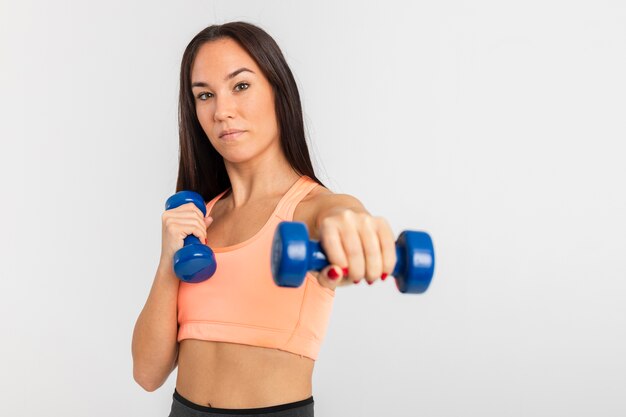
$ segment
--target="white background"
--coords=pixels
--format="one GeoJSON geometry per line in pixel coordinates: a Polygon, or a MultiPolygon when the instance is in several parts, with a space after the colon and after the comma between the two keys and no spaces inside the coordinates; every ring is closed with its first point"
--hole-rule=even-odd
{"type": "Polygon", "coordinates": [[[500,416],[626,416],[626,121],[626,3],[619,1],[386,1],[382,2],[206,1],[166,2],[2,1],[0,10],[0,173],[2,237],[0,242],[1,414],[8,416],[167,416],[177,371],[155,392],[147,393],[132,380],[131,338],[134,324],[148,294],[160,254],[160,218],[166,198],[174,192],[178,159],[177,110],[179,70],[183,49],[195,34],[210,24],[243,19],[267,29],[281,47],[300,87],[311,154],[319,176],[332,191],[356,195],[373,214],[386,217],[397,235],[404,229],[427,230],[435,240],[436,273],[428,293],[416,296],[398,293],[392,280],[338,289],[330,326],[315,368],[313,393],[318,416],[500,416]]]}

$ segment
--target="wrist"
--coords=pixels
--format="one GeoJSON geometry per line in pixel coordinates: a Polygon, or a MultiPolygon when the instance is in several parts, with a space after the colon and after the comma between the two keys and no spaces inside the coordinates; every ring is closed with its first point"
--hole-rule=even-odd
{"type": "Polygon", "coordinates": [[[173,267],[173,260],[172,256],[161,256],[159,262],[157,269],[158,272],[161,273],[175,275],[173,267]]]}

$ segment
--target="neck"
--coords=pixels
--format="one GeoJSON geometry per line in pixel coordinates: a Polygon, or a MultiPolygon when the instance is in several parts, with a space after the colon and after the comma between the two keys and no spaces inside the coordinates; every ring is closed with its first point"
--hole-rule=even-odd
{"type": "Polygon", "coordinates": [[[280,153],[269,156],[263,160],[249,161],[246,163],[232,163],[225,160],[225,165],[231,184],[231,189],[224,197],[227,201],[231,209],[236,209],[251,203],[257,202],[268,198],[272,198],[283,194],[301,177],[290,165],[282,153],[280,153]]]}

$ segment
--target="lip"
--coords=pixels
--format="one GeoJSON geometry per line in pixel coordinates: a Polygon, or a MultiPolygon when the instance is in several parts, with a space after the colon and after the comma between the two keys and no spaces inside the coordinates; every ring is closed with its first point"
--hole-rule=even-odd
{"type": "Polygon", "coordinates": [[[226,130],[220,133],[219,137],[222,139],[232,139],[237,137],[241,134],[245,132],[246,131],[234,129],[229,129],[231,130],[226,130]]]}

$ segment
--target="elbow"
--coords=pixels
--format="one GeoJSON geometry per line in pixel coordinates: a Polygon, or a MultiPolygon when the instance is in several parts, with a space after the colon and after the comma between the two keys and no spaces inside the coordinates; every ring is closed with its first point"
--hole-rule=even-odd
{"type": "Polygon", "coordinates": [[[135,376],[134,375],[134,379],[137,384],[146,391],[148,392],[152,392],[156,389],[153,384],[148,383],[148,382],[138,378],[135,376]]]}
{"type": "Polygon", "coordinates": [[[139,355],[133,350],[133,377],[135,382],[148,392],[153,392],[163,385],[177,365],[177,351],[173,364],[169,361],[169,366],[162,361],[154,361],[154,357],[149,361],[146,360],[146,356],[139,355]]]}
{"type": "Polygon", "coordinates": [[[135,371],[134,370],[133,376],[136,383],[143,388],[146,392],[153,392],[163,385],[164,381],[157,381],[153,378],[149,378],[135,371]]]}

